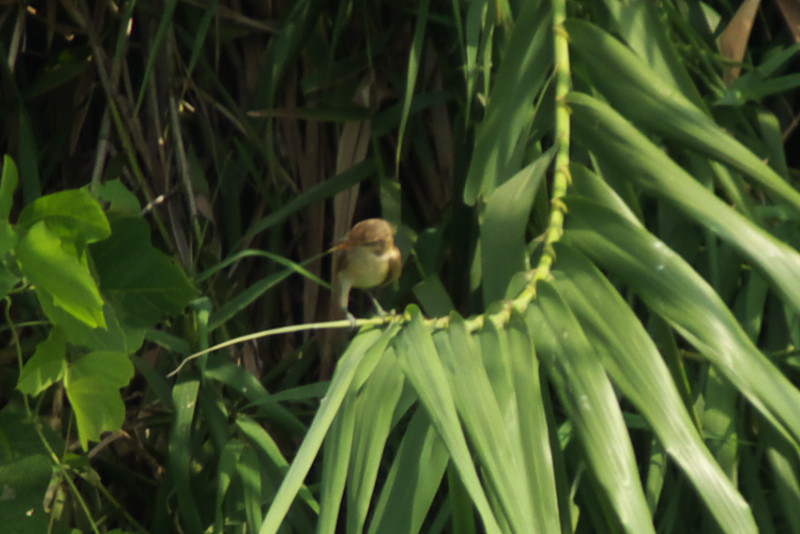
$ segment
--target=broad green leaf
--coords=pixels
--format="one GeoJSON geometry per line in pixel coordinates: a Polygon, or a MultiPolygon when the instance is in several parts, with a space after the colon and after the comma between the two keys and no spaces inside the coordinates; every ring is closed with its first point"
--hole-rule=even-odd
{"type": "MultiPolygon", "coordinates": [[[[43,497],[53,476],[53,468],[51,459],[36,430],[37,423],[16,403],[8,403],[0,411],[0,482],[0,515],[4,532],[19,534],[40,534],[47,531],[51,519],[50,515],[43,505],[43,497]]],[[[52,443],[54,447],[63,447],[63,441],[48,433],[48,439],[55,438],[52,443]]],[[[41,425],[48,431],[47,425],[41,425]]]]}
{"type": "MultiPolygon", "coordinates": [[[[509,179],[519,171],[535,114],[534,101],[544,82],[552,61],[551,17],[549,11],[549,3],[529,1],[523,4],[515,22],[513,31],[503,52],[503,60],[495,77],[485,119],[481,122],[476,135],[475,147],[464,188],[464,201],[471,206],[480,198],[489,196],[498,185],[509,179]]],[[[491,2],[487,9],[493,9],[491,2]]]]}
{"type": "Polygon", "coordinates": [[[179,314],[195,294],[195,290],[186,276],[171,258],[154,248],[150,243],[149,228],[145,222],[138,218],[125,218],[114,221],[112,235],[109,239],[92,245],[91,250],[104,294],[120,305],[116,309],[125,314],[121,319],[124,323],[139,327],[150,327],[160,320],[162,316],[179,314]]]}
{"type": "Polygon", "coordinates": [[[76,249],[63,241],[56,233],[51,232],[46,222],[39,219],[17,243],[15,251],[23,273],[38,289],[52,296],[54,304],[92,328],[105,327],[105,319],[103,313],[103,300],[89,269],[85,255],[77,253],[76,249]]]}
{"type": "Polygon", "coordinates": [[[795,444],[800,443],[800,417],[796,408],[800,403],[800,391],[757,349],[716,293],[684,260],[658,239],[615,213],[590,201],[576,197],[567,197],[570,215],[564,239],[612,273],[636,291],[653,311],[665,318],[681,335],[722,371],[725,375],[776,428],[790,435],[795,444]]]}
{"type": "Polygon", "coordinates": [[[412,316],[411,323],[399,334],[395,345],[398,359],[409,382],[416,392],[449,451],[453,462],[483,522],[484,529],[492,533],[501,531],[490,505],[479,478],[467,444],[457,412],[456,404],[446,370],[432,338],[430,328],[424,324],[418,308],[412,305],[409,309],[412,316]]]}
{"type": "Polygon", "coordinates": [[[666,450],[693,483],[724,532],[758,532],[747,504],[706,448],[685,407],[669,372],[654,343],[628,305],[596,268],[586,259],[565,244],[556,247],[557,259],[554,286],[565,299],[601,358],[605,369],[624,395],[634,404],[650,424],[666,450]]]}
{"type": "MultiPolygon", "coordinates": [[[[523,316],[513,309],[508,324],[497,332],[503,354],[503,366],[507,365],[516,399],[516,409],[519,440],[530,492],[528,498],[532,500],[538,531],[545,533],[563,531],[564,525],[569,525],[569,504],[566,493],[559,499],[555,472],[557,463],[552,450],[551,435],[545,410],[546,403],[540,377],[540,363],[535,350],[533,337],[529,333],[529,328],[523,316]]],[[[499,353],[484,353],[484,359],[497,358],[499,353]]]]}
{"type": "Polygon", "coordinates": [[[343,402],[353,380],[360,367],[374,368],[385,351],[391,339],[397,332],[396,327],[389,327],[386,331],[368,330],[356,336],[338,363],[327,394],[322,400],[309,429],[262,523],[259,533],[264,534],[277,532],[315,459],[326,435],[343,402]]]}
{"type": "Polygon", "coordinates": [[[66,368],[66,343],[63,331],[56,325],[50,332],[47,339],[40,342],[37,346],[33,356],[27,361],[21,371],[17,384],[17,389],[28,395],[37,395],[62,378],[66,368]]]}
{"type": "Polygon", "coordinates": [[[626,532],[637,533],[655,532],[641,484],[630,438],[615,393],[595,351],[574,316],[550,284],[542,281],[537,287],[537,305],[529,308],[527,318],[530,331],[537,339],[537,352],[574,427],[583,444],[586,458],[595,479],[603,490],[600,503],[607,501],[617,517],[621,529],[626,532]]]}
{"type": "Polygon", "coordinates": [[[125,408],[119,390],[128,384],[134,373],[133,365],[127,355],[112,351],[95,351],[80,357],[75,361],[68,365],[65,382],[65,388],[76,418],[80,442],[84,450],[88,450],[88,441],[99,441],[102,432],[121,429],[125,416],[125,408]]]}
{"type": "Polygon", "coordinates": [[[100,201],[109,203],[108,211],[121,216],[132,217],[138,216],[141,212],[142,208],[138,199],[119,179],[114,179],[99,185],[96,189],[96,194],[100,201]]]}
{"type": "Polygon", "coordinates": [[[20,280],[6,265],[1,259],[0,262],[0,299],[5,298],[8,294],[20,280]]]}
{"type": "Polygon", "coordinates": [[[342,508],[342,499],[348,477],[352,455],[356,414],[354,407],[355,401],[355,387],[346,396],[325,440],[323,452],[323,469],[320,496],[320,513],[318,530],[319,534],[335,534],[340,512],[342,508]]]}
{"type": "Polygon", "coordinates": [[[481,257],[483,272],[492,274],[483,278],[483,287],[484,303],[489,303],[505,297],[507,287],[513,275],[526,269],[526,232],[534,199],[542,179],[554,156],[555,151],[552,147],[490,193],[480,223],[481,257]]]}
{"type": "Polygon", "coordinates": [[[108,220],[99,203],[86,189],[72,189],[51,194],[39,198],[25,207],[20,214],[17,223],[18,227],[23,230],[29,230],[41,221],[46,221],[48,229],[62,239],[75,242],[80,246],[105,239],[111,234],[108,220]]]}
{"type": "Polygon", "coordinates": [[[450,457],[438,433],[423,410],[417,410],[406,429],[396,455],[384,483],[368,532],[370,534],[400,534],[420,532],[427,514],[439,489],[450,457]]]}
{"type": "Polygon", "coordinates": [[[702,100],[687,70],[687,65],[683,60],[670,33],[672,28],[664,22],[659,5],[649,2],[622,3],[615,0],[604,0],[604,3],[615,23],[617,31],[634,52],[648,64],[654,73],[671,86],[680,89],[681,93],[691,101],[698,103],[702,100]]]}
{"type": "MultiPolygon", "coordinates": [[[[776,199],[791,204],[795,210],[800,211],[800,194],[758,157],[724,130],[673,86],[662,79],[640,58],[609,33],[585,21],[571,20],[565,25],[570,36],[570,44],[582,66],[590,74],[591,82],[608,100],[612,106],[638,124],[692,150],[701,152],[734,167],[757,181],[773,193],[776,199]]],[[[605,135],[596,131],[590,135],[602,141],[605,135]]]]}
{"type": "Polygon", "coordinates": [[[535,527],[538,523],[530,497],[533,490],[528,484],[526,463],[521,446],[518,413],[516,409],[506,412],[502,412],[483,363],[484,359],[476,342],[467,331],[463,319],[453,313],[448,329],[437,332],[433,338],[446,370],[456,407],[475,451],[477,462],[482,466],[491,487],[497,498],[497,502],[512,531],[539,531],[535,527]]]}
{"type": "Polygon", "coordinates": [[[764,271],[796,309],[800,311],[800,253],[767,232],[724,203],[694,179],[634,127],[607,105],[586,95],[574,93],[569,97],[576,137],[593,152],[606,170],[633,181],[653,193],[664,197],[689,216],[736,248],[764,271]]]}
{"type": "Polygon", "coordinates": [[[348,480],[348,509],[347,518],[348,532],[362,532],[371,503],[382,458],[392,426],[394,413],[397,408],[405,381],[391,346],[384,354],[359,393],[353,405],[355,416],[355,425],[348,480]]]}
{"type": "Polygon", "coordinates": [[[105,320],[105,327],[92,328],[55,305],[52,297],[48,292],[37,291],[39,302],[43,310],[52,323],[61,327],[68,343],[91,350],[107,350],[131,354],[135,353],[143,345],[145,330],[143,329],[121,324],[114,306],[107,301],[103,307],[103,313],[105,320]]]}

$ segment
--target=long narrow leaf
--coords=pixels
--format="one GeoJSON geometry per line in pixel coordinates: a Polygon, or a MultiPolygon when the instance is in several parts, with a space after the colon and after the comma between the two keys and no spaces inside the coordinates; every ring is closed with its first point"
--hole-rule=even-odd
{"type": "Polygon", "coordinates": [[[340,407],[353,379],[361,365],[374,367],[386,349],[391,339],[397,332],[396,327],[391,327],[382,332],[376,330],[366,331],[355,338],[339,362],[327,394],[323,399],[311,425],[262,523],[259,533],[264,534],[277,532],[291,504],[301,487],[305,478],[340,407]]]}
{"type": "Polygon", "coordinates": [[[598,357],[576,319],[550,284],[543,282],[538,285],[537,306],[531,306],[527,316],[530,331],[537,336],[537,351],[558,394],[584,446],[585,455],[596,480],[603,490],[600,502],[607,500],[617,517],[622,531],[639,534],[655,532],[639,477],[632,445],[616,396],[598,357]]]}
{"type": "Polygon", "coordinates": [[[708,451],[683,404],[672,378],[655,345],[629,307],[611,285],[591,263],[568,246],[559,246],[555,286],[573,310],[603,361],[603,365],[619,388],[641,412],[651,425],[666,449],[691,480],[724,531],[731,533],[756,533],[757,528],[748,506],[708,451]]]}
{"type": "Polygon", "coordinates": [[[724,203],[690,176],[685,171],[634,127],[609,106],[587,95],[573,93],[570,97],[576,136],[584,145],[592,151],[607,170],[637,183],[655,194],[665,197],[678,208],[736,248],[767,274],[795,308],[800,311],[800,253],[780,241],[724,203]]]}
{"type": "Polygon", "coordinates": [[[760,411],[782,431],[791,435],[795,445],[800,442],[800,416],[797,409],[800,404],[800,393],[776,367],[756,348],[716,293],[684,260],[658,239],[615,213],[586,199],[571,197],[567,199],[570,208],[570,217],[565,239],[630,285],[654,311],[661,315],[684,337],[723,372],[760,411]]]}
{"type": "Polygon", "coordinates": [[[447,378],[447,374],[433,341],[429,327],[425,326],[418,308],[414,306],[409,306],[413,321],[397,336],[396,351],[403,370],[441,436],[449,451],[463,483],[470,495],[483,521],[486,531],[492,533],[501,533],[500,528],[485,493],[474,464],[458,417],[452,392],[447,378]]]}

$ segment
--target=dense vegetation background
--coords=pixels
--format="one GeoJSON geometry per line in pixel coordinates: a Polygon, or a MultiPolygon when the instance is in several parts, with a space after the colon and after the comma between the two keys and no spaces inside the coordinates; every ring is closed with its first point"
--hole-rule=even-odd
{"type": "MultiPolygon", "coordinates": [[[[7,532],[545,532],[800,532],[800,322],[800,195],[798,184],[798,49],[800,12],[792,1],[457,1],[93,2],[0,2],[0,149],[5,156],[0,189],[0,298],[0,517],[7,532]],[[380,298],[401,315],[362,321],[362,331],[326,330],[318,322],[332,320],[328,248],[358,219],[381,215],[397,226],[405,274],[380,298]],[[258,337],[200,355],[206,348],[253,332],[258,337]]],[[[352,308],[368,316],[368,304],[354,298],[352,308]]]]}

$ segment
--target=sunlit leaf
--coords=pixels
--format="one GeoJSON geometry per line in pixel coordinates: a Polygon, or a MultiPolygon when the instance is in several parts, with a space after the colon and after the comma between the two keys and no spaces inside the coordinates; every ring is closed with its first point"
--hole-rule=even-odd
{"type": "Polygon", "coordinates": [[[125,408],[119,390],[128,384],[134,373],[133,365],[127,355],[111,351],[95,351],[78,358],[68,366],[65,382],[65,388],[77,421],[79,437],[85,451],[88,447],[88,441],[99,441],[102,432],[121,429],[125,414],[125,408]]]}

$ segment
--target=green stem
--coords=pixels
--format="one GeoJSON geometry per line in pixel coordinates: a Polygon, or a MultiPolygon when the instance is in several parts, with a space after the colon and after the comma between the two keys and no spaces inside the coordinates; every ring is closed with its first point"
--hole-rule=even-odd
{"type": "Polygon", "coordinates": [[[563,234],[564,221],[567,208],[563,200],[571,183],[570,162],[570,138],[571,134],[570,113],[566,98],[571,88],[571,77],[568,35],[564,26],[566,15],[566,0],[555,0],[552,7],[553,21],[555,87],[555,116],[554,135],[558,148],[555,160],[550,219],[545,235],[544,252],[527,288],[514,302],[514,306],[523,310],[536,295],[536,282],[548,278],[555,258],[553,245],[560,240],[563,234]]]}

